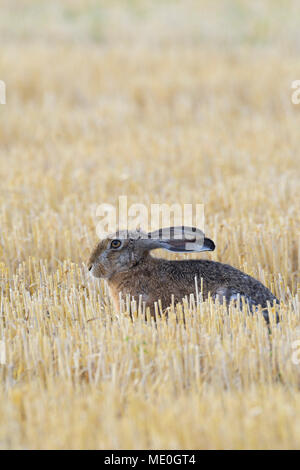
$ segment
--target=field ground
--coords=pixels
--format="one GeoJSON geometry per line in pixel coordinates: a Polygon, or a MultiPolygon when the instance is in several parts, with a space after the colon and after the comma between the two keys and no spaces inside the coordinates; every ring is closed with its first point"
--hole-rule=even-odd
{"type": "Polygon", "coordinates": [[[291,82],[300,78],[300,32],[297,1],[146,1],[107,2],[83,1],[46,2],[1,0],[0,24],[0,77],[7,85],[7,105],[0,105],[0,448],[63,448],[128,448],[201,448],[300,448],[300,367],[293,358],[299,359],[300,321],[299,298],[299,206],[299,149],[300,105],[291,104],[291,82]],[[202,255],[240,268],[264,282],[281,299],[281,325],[272,325],[270,335],[261,317],[247,318],[232,308],[229,315],[208,301],[198,305],[183,304],[174,315],[154,323],[116,316],[103,285],[88,278],[84,262],[97,239],[95,207],[102,202],[116,204],[119,195],[127,195],[130,203],[204,203],[206,234],[216,242],[216,252],[202,255]]]}

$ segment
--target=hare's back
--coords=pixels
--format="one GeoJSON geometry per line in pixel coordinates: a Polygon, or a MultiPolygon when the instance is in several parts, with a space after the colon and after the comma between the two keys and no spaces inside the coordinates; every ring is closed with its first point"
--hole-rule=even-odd
{"type": "Polygon", "coordinates": [[[190,276],[190,282],[194,282],[197,277],[199,288],[202,284],[205,297],[209,293],[214,297],[219,296],[220,299],[225,298],[227,302],[235,300],[240,296],[245,297],[249,304],[254,305],[260,305],[267,308],[267,302],[273,303],[278,301],[271,291],[259,281],[236,268],[226,264],[207,260],[184,260],[175,263],[179,263],[178,267],[180,272],[180,276],[185,275],[187,280],[190,276]]]}

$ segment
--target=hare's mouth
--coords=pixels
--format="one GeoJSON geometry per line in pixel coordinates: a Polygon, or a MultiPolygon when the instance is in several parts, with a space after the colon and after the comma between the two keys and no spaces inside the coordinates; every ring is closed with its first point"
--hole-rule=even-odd
{"type": "Polygon", "coordinates": [[[94,277],[98,278],[102,278],[106,277],[106,272],[104,268],[100,265],[99,264],[97,265],[92,265],[90,269],[89,268],[90,274],[94,277]]]}

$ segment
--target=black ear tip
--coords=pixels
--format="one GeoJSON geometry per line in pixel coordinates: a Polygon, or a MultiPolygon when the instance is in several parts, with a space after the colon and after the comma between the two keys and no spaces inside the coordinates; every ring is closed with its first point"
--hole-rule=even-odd
{"type": "Polygon", "coordinates": [[[215,244],[212,240],[208,238],[204,238],[204,247],[205,247],[210,251],[214,251],[215,249],[215,244]]]}

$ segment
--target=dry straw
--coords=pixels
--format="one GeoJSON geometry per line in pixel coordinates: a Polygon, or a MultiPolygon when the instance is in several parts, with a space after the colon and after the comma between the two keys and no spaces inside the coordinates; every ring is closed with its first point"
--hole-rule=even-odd
{"type": "Polygon", "coordinates": [[[188,2],[188,8],[174,2],[112,2],[108,5],[80,1],[45,3],[36,11],[35,2],[19,2],[23,17],[17,29],[13,4],[5,1],[1,7],[0,30],[4,42],[0,54],[0,70],[7,87],[7,103],[0,109],[0,448],[300,448],[300,366],[293,361],[294,341],[300,340],[299,283],[299,109],[290,101],[290,82],[296,78],[299,60],[293,48],[299,38],[295,2],[262,2],[253,9],[251,2],[230,1],[226,12],[219,2],[188,2]],[[202,256],[229,263],[262,280],[281,299],[280,324],[267,327],[260,314],[252,318],[230,306],[229,314],[209,300],[197,303],[198,295],[172,307],[168,319],[158,316],[156,322],[139,314],[139,301],[132,305],[135,311],[131,320],[126,302],[121,315],[115,313],[105,286],[87,277],[85,262],[96,239],[93,207],[103,202],[115,204],[120,193],[128,195],[128,203],[205,203],[206,234],[216,242],[216,252],[202,256]],[[282,12],[288,24],[282,32],[282,12]]]}

